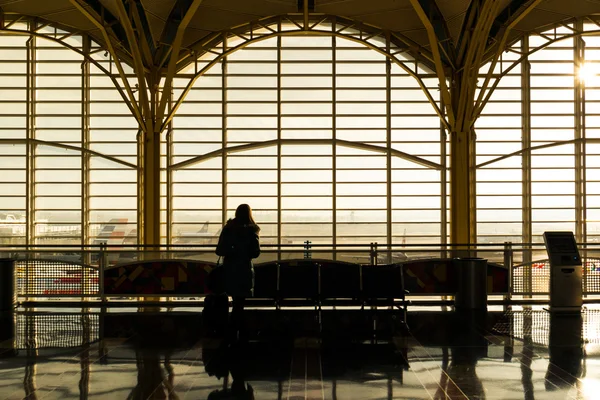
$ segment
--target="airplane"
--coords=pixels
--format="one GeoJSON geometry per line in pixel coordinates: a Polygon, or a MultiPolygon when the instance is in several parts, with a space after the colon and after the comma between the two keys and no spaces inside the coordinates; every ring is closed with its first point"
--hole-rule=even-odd
{"type": "Polygon", "coordinates": [[[194,232],[179,232],[175,237],[175,244],[187,244],[191,245],[198,244],[215,244],[221,232],[222,228],[221,228],[214,234],[208,232],[209,227],[209,223],[207,220],[203,225],[198,231],[194,232]]]}
{"type": "Polygon", "coordinates": [[[0,236],[4,237],[9,236],[24,236],[26,229],[26,220],[24,215],[19,216],[13,215],[15,214],[0,213],[0,236]]]}

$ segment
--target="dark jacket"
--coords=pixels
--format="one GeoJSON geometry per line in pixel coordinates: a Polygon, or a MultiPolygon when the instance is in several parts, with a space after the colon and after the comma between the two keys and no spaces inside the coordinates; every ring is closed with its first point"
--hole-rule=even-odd
{"type": "Polygon", "coordinates": [[[239,223],[234,219],[228,221],[222,230],[216,250],[216,254],[223,257],[223,264],[225,279],[225,288],[227,293],[231,296],[238,296],[247,297],[252,295],[254,283],[254,274],[252,260],[260,255],[260,247],[258,234],[259,230],[258,226],[253,224],[248,225],[239,223]]]}

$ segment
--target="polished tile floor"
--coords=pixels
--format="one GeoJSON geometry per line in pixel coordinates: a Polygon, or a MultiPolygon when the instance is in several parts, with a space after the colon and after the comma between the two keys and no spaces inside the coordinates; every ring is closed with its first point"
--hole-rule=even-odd
{"type": "MultiPolygon", "coordinates": [[[[0,346],[0,399],[365,399],[600,399],[600,309],[589,308],[577,316],[554,316],[539,308],[514,307],[510,310],[490,310],[485,316],[426,308],[411,310],[408,315],[408,333],[393,315],[383,313],[375,316],[358,310],[323,311],[320,321],[313,310],[272,312],[248,311],[247,337],[226,339],[203,329],[199,311],[117,310],[101,313],[90,310],[20,310],[14,319],[15,340],[3,340],[0,346]],[[373,317],[378,320],[373,331],[373,317]]],[[[12,330],[12,320],[5,317],[0,321],[2,340],[12,330]]]]}

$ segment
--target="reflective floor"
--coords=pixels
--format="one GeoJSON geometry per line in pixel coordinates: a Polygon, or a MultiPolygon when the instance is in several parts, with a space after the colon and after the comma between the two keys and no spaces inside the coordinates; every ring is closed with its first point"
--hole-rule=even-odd
{"type": "Polygon", "coordinates": [[[385,312],[374,315],[360,310],[324,311],[318,316],[314,310],[294,311],[248,311],[246,328],[241,336],[211,332],[203,325],[199,310],[168,312],[153,310],[112,310],[103,314],[89,310],[21,310],[14,319],[2,318],[0,333],[6,338],[14,327],[16,339],[2,341],[0,347],[0,399],[378,399],[600,399],[600,309],[589,308],[577,316],[554,316],[539,308],[516,307],[511,310],[491,310],[485,315],[458,313],[427,308],[410,310],[407,320],[408,332],[400,320],[401,314],[385,312]]]}

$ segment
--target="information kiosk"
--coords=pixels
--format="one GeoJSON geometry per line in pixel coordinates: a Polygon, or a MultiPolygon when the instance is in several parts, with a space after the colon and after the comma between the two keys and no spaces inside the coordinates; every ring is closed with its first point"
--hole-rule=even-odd
{"type": "Polygon", "coordinates": [[[544,239],[550,263],[550,312],[580,312],[582,304],[582,263],[581,259],[574,236],[572,232],[544,232],[544,239]]]}

